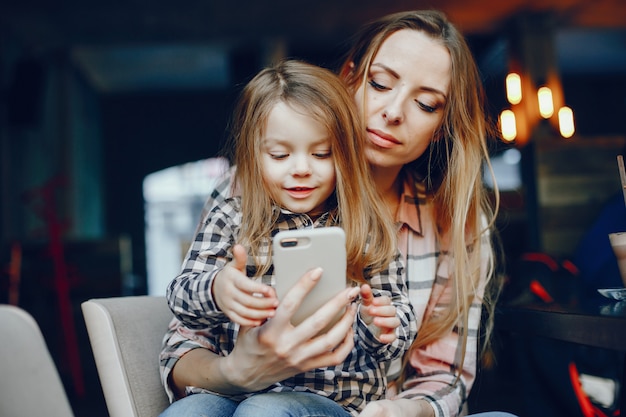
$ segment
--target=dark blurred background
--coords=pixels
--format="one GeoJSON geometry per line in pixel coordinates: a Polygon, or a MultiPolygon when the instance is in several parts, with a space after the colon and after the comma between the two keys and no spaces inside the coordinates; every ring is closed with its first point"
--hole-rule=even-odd
{"type": "MultiPolygon", "coordinates": [[[[18,303],[37,318],[66,383],[67,390],[79,412],[85,402],[103,405],[78,305],[87,298],[136,294],[163,294],[164,280],[176,273],[165,269],[165,278],[155,278],[159,265],[150,267],[150,260],[166,253],[174,257],[173,271],[179,266],[209,184],[201,179],[215,170],[201,162],[217,156],[223,141],[234,98],[242,85],[263,66],[278,57],[298,58],[335,69],[349,37],[365,22],[391,12],[434,7],[444,11],[466,36],[479,64],[494,119],[507,105],[503,82],[513,60],[540,85],[548,74],[557,73],[565,103],[574,110],[576,134],[566,141],[545,121],[534,123],[526,140],[493,146],[494,159],[516,150],[519,159],[504,158],[511,167],[502,170],[503,208],[498,220],[508,260],[527,250],[539,250],[568,257],[604,202],[620,188],[615,157],[626,145],[626,7],[622,0],[547,0],[541,1],[451,0],[435,2],[417,0],[271,1],[112,1],[102,2],[23,0],[19,2],[2,1],[0,9],[0,302],[18,303]],[[78,348],[73,358],[63,331],[64,327],[76,332],[78,348]],[[145,181],[151,174],[169,172],[173,166],[177,174],[164,182],[145,181]],[[69,303],[72,317],[60,313],[59,303],[69,303]]],[[[92,409],[81,414],[97,415],[92,409]]]]}

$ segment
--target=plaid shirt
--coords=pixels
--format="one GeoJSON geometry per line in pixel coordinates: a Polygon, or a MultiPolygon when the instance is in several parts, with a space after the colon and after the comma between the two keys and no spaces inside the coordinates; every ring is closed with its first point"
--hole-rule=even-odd
{"type": "MultiPolygon", "coordinates": [[[[412,342],[416,333],[415,321],[403,276],[404,268],[399,252],[396,258],[387,269],[378,274],[366,276],[375,296],[388,295],[391,299],[401,323],[396,331],[397,339],[391,345],[378,342],[368,326],[358,318],[354,322],[355,346],[345,362],[337,366],[308,371],[274,384],[262,391],[310,391],[333,399],[356,416],[368,401],[384,398],[387,384],[386,373],[391,359],[401,358],[412,342]]],[[[182,274],[175,278],[168,287],[167,296],[170,308],[196,340],[202,337],[204,346],[223,356],[230,354],[234,348],[239,326],[231,321],[218,308],[210,291],[214,278],[232,258],[231,249],[235,242],[242,221],[240,197],[217,200],[196,237],[186,258],[182,274]]],[[[307,214],[296,214],[281,209],[276,226],[272,232],[272,237],[281,230],[321,227],[327,222],[329,212],[313,222],[307,214]]],[[[273,267],[259,279],[269,285],[274,285],[273,267]]],[[[271,241],[269,237],[261,247],[261,262],[266,259],[271,241]]],[[[249,256],[247,266],[247,276],[256,276],[253,259],[249,256]]],[[[187,393],[207,392],[197,388],[188,387],[187,393]]],[[[254,394],[249,393],[232,398],[241,399],[254,394]]]]}
{"type": "MultiPolygon", "coordinates": [[[[461,322],[448,334],[421,349],[413,351],[408,359],[415,372],[404,384],[399,395],[390,390],[388,398],[410,398],[421,399],[429,402],[435,411],[435,417],[456,417],[461,413],[475,379],[477,362],[478,334],[482,310],[480,299],[484,293],[484,286],[487,276],[487,267],[492,253],[489,234],[485,233],[481,237],[481,253],[483,257],[481,261],[481,283],[469,313],[468,329],[463,328],[461,322]],[[461,331],[467,332],[466,353],[461,369],[462,344],[461,331]],[[461,378],[455,383],[459,369],[461,378]]],[[[449,306],[454,293],[452,275],[451,277],[452,260],[445,243],[450,236],[443,236],[440,240],[436,234],[435,214],[433,204],[426,196],[421,185],[405,181],[402,201],[396,219],[400,226],[399,239],[399,247],[405,258],[407,284],[409,288],[409,297],[413,306],[418,328],[430,317],[443,313],[449,306]]]]}
{"type": "MultiPolygon", "coordinates": [[[[442,249],[435,230],[433,207],[421,189],[410,181],[406,181],[400,207],[396,220],[399,225],[399,245],[406,262],[406,275],[409,297],[414,310],[417,328],[432,315],[444,310],[453,293],[452,284],[449,274],[449,256],[442,249]]],[[[460,367],[461,340],[457,329],[422,349],[413,352],[408,362],[416,369],[416,374],[406,381],[399,394],[387,393],[388,398],[411,398],[427,400],[434,407],[436,417],[458,417],[475,379],[477,359],[478,333],[481,311],[480,301],[476,300],[470,313],[466,353],[459,382],[455,385],[456,373],[460,367]]],[[[178,359],[190,350],[201,347],[211,348],[200,331],[195,331],[185,328],[177,319],[173,319],[164,338],[164,346],[160,356],[162,380],[170,399],[175,399],[167,381],[171,370],[178,359]]],[[[218,185],[205,205],[206,211],[231,194],[228,175],[225,181],[218,185]]],[[[488,236],[483,236],[483,253],[489,253],[488,236]]],[[[198,232],[204,224],[200,222],[198,232]]],[[[486,272],[481,279],[486,280],[486,272]]]]}

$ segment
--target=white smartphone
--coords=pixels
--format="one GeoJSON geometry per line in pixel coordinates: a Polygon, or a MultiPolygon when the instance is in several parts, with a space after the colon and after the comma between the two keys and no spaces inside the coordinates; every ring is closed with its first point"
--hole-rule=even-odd
{"type": "MultiPolygon", "coordinates": [[[[320,228],[282,231],[275,235],[273,242],[273,259],[275,274],[275,287],[279,301],[301,277],[306,272],[316,267],[320,267],[324,270],[321,279],[305,298],[300,307],[292,318],[291,323],[295,326],[311,315],[333,297],[347,287],[345,233],[341,227],[324,227],[320,228]]],[[[343,315],[342,311],[324,331],[328,330],[343,315]]]]}

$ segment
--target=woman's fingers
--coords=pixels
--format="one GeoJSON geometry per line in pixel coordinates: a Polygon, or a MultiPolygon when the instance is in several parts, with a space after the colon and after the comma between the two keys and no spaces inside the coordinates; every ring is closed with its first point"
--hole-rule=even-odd
{"type": "Polygon", "coordinates": [[[282,357],[291,364],[296,364],[302,370],[309,370],[317,367],[330,366],[344,360],[353,347],[352,327],[356,310],[355,306],[346,309],[359,294],[359,288],[346,288],[330,300],[313,314],[296,327],[291,324],[291,318],[299,307],[302,301],[319,280],[322,271],[318,268],[307,272],[285,295],[276,310],[275,316],[261,327],[258,335],[260,344],[267,347],[271,346],[278,356],[282,357]],[[320,330],[325,328],[336,319],[337,315],[341,315],[339,321],[326,333],[319,335],[320,330]]]}
{"type": "MultiPolygon", "coordinates": [[[[358,286],[345,289],[336,295],[326,303],[312,315],[295,327],[294,334],[299,340],[305,340],[313,338],[317,335],[330,324],[336,320],[339,315],[343,314],[343,316],[340,322],[344,322],[339,330],[342,339],[348,328],[352,327],[352,322],[346,322],[344,313],[345,308],[355,300],[359,293],[358,286]]],[[[339,322],[333,326],[333,329],[339,325],[339,322]]]]}
{"type": "Polygon", "coordinates": [[[354,334],[352,329],[348,329],[340,343],[332,350],[325,351],[313,357],[304,359],[299,362],[301,372],[317,368],[322,368],[331,366],[335,366],[345,361],[346,357],[350,354],[354,346],[354,334]]]}
{"type": "Polygon", "coordinates": [[[275,316],[273,321],[279,328],[290,324],[291,319],[299,307],[306,296],[320,280],[322,273],[321,268],[314,268],[303,275],[296,283],[283,297],[277,307],[275,316]]]}
{"type": "Polygon", "coordinates": [[[317,336],[306,343],[299,346],[297,351],[294,352],[293,362],[297,363],[301,371],[332,366],[342,363],[354,347],[354,336],[352,325],[356,311],[356,305],[351,305],[346,311],[339,322],[328,332],[317,336]]]}
{"type": "Polygon", "coordinates": [[[311,369],[337,365],[344,361],[354,347],[354,336],[352,328],[356,312],[356,306],[351,302],[359,295],[359,288],[347,288],[328,302],[300,325],[295,328],[291,323],[291,318],[300,305],[302,301],[319,280],[321,270],[312,270],[305,274],[285,296],[276,310],[275,317],[259,326],[253,328],[242,326],[234,349],[227,359],[231,363],[235,363],[240,372],[236,383],[254,390],[263,388],[272,383],[311,369]],[[318,329],[326,327],[343,311],[341,318],[328,332],[318,335],[318,329]]]}
{"type": "MultiPolygon", "coordinates": [[[[339,321],[326,332],[318,335],[312,338],[305,348],[307,349],[309,355],[321,354],[335,350],[340,344],[345,343],[345,339],[347,334],[352,332],[352,328],[354,321],[354,317],[356,313],[356,305],[352,304],[347,307],[339,321]]],[[[306,324],[306,321],[296,328],[297,329],[306,324]]]]}

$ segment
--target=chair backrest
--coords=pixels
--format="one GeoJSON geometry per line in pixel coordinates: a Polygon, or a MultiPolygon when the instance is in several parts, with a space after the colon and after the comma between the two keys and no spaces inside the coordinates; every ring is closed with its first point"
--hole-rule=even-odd
{"type": "Polygon", "coordinates": [[[31,315],[23,309],[10,305],[0,305],[0,334],[5,337],[4,342],[0,344],[0,416],[21,417],[43,415],[54,417],[73,417],[72,409],[58,372],[39,327],[31,315]]]}
{"type": "Polygon", "coordinates": [[[170,404],[160,379],[158,356],[161,349],[162,340],[172,316],[171,312],[164,297],[150,296],[127,296],[109,298],[93,299],[86,301],[81,305],[97,369],[110,417],[155,417],[170,404]]]}

